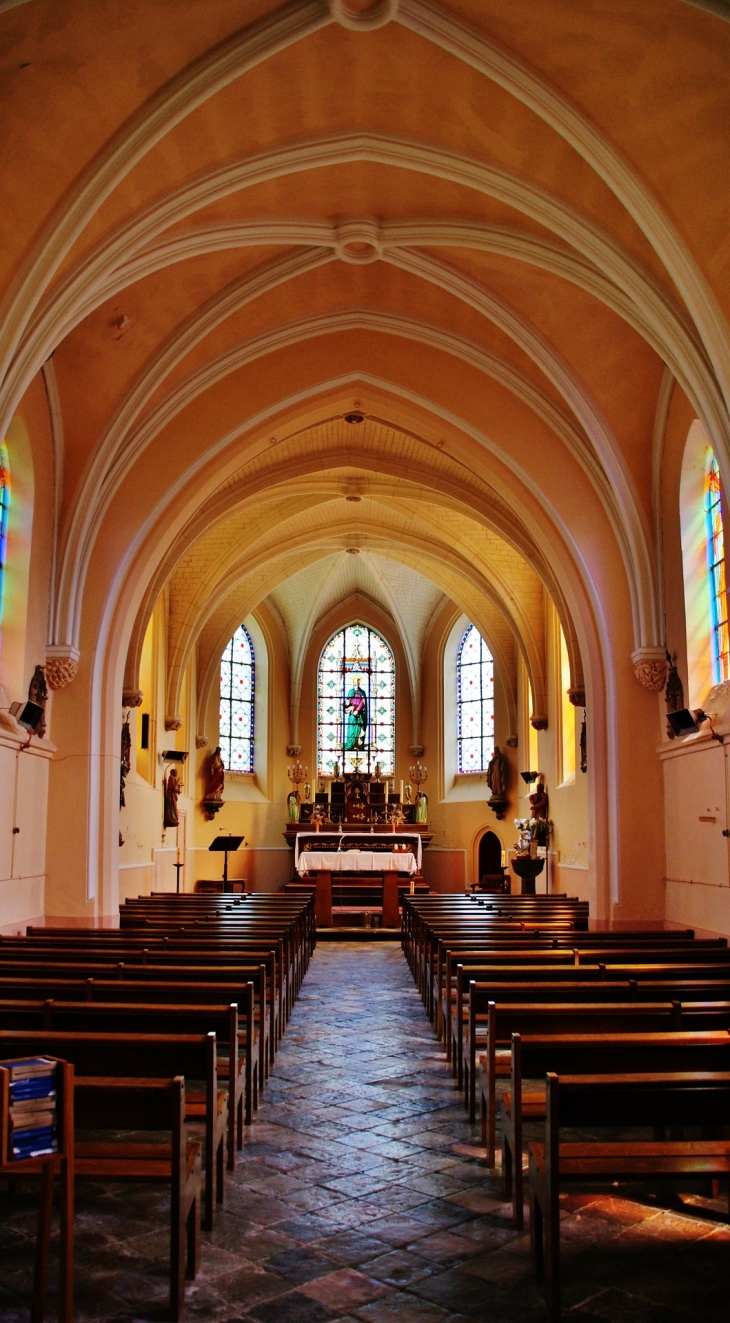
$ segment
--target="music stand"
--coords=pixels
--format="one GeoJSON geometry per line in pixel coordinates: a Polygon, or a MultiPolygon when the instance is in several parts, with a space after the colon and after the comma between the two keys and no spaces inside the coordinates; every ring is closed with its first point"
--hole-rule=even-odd
{"type": "Polygon", "coordinates": [[[224,892],[228,892],[229,888],[228,883],[228,858],[229,852],[238,850],[244,840],[244,836],[237,836],[221,834],[215,838],[208,848],[210,851],[219,852],[224,852],[224,869],[223,874],[224,892]]]}

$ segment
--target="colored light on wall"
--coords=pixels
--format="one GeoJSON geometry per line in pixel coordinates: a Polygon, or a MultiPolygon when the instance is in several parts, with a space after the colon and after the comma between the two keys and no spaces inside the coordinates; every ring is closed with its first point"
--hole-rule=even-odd
{"type": "Polygon", "coordinates": [[[2,623],[3,609],[3,596],[7,559],[7,536],[10,502],[10,482],[7,451],[4,442],[0,447],[0,627],[2,623]]]}
{"type": "Polygon", "coordinates": [[[705,519],[705,532],[710,604],[710,630],[713,676],[714,683],[719,684],[730,678],[730,635],[728,623],[728,610],[721,483],[718,464],[713,451],[709,450],[706,464],[704,505],[705,519]]]}

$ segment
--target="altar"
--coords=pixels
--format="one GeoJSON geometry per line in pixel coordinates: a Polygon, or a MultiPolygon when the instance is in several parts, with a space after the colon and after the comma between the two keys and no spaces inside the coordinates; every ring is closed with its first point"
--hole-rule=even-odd
{"type": "Polygon", "coordinates": [[[333,925],[333,909],[340,914],[349,910],[382,910],[382,927],[398,928],[400,924],[399,892],[412,878],[421,877],[424,841],[422,832],[412,828],[408,830],[370,832],[356,831],[298,831],[293,842],[295,872],[304,884],[309,876],[314,880],[317,927],[330,929],[333,925]]]}

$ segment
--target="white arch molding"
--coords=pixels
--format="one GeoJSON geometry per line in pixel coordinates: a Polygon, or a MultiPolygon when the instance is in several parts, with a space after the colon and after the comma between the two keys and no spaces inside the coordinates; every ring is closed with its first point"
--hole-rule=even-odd
{"type": "MultiPolygon", "coordinates": [[[[128,546],[108,586],[98,626],[88,619],[88,641],[93,653],[89,741],[90,797],[88,852],[88,894],[101,893],[104,904],[116,905],[116,843],[118,831],[117,721],[124,662],[137,611],[155,563],[163,558],[183,519],[179,507],[189,482],[225,448],[225,440],[210,449],[152,508],[128,546]]],[[[598,913],[605,913],[607,905],[620,902],[616,701],[608,635],[599,595],[571,534],[534,482],[528,478],[523,486],[535,503],[536,516],[543,519],[544,534],[552,539],[550,553],[568,593],[586,666],[587,696],[592,718],[589,728],[591,850],[598,913]]],[[[361,374],[297,393],[283,404],[303,403],[321,389],[362,384],[361,374]]],[[[250,430],[268,422],[273,410],[267,410],[245,424],[250,430]]],[[[447,423],[457,422],[444,410],[430,406],[447,423]]],[[[479,441],[480,434],[463,422],[460,428],[479,441]]],[[[60,693],[61,700],[71,700],[73,687],[60,693]]],[[[417,404],[419,398],[403,390],[402,395],[417,404]]],[[[372,386],[388,385],[371,378],[372,386]]]]}

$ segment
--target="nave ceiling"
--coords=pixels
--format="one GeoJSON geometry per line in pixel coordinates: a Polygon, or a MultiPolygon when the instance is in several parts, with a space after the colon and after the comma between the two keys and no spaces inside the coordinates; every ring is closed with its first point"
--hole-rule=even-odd
{"type": "Polygon", "coordinates": [[[163,587],[170,600],[169,712],[175,714],[184,667],[194,647],[204,690],[230,624],[266,600],[282,623],[291,662],[293,704],[307,642],[339,600],[372,600],[406,641],[412,697],[419,691],[419,652],[439,603],[445,598],[478,622],[503,664],[513,713],[518,654],[526,661],[537,716],[544,714],[544,591],[554,599],[568,639],[573,684],[582,686],[587,637],[604,635],[606,599],[629,619],[624,656],[663,657],[662,586],[656,547],[657,439],[672,377],[685,389],[727,466],[730,396],[728,199],[706,183],[727,173],[726,145],[712,128],[728,120],[730,24],[685,0],[589,0],[577,7],[571,0],[460,0],[443,7],[421,0],[298,0],[278,8],[262,0],[185,0],[137,0],[124,6],[31,0],[0,13],[8,129],[0,270],[3,287],[1,416],[8,418],[40,366],[52,405],[56,454],[57,545],[49,644],[73,658],[94,631],[94,581],[111,594],[117,571],[104,560],[112,544],[137,576],[127,610],[127,687],[133,684],[146,620],[163,587]],[[356,442],[342,417],[357,406],[367,416],[356,442]]]}

